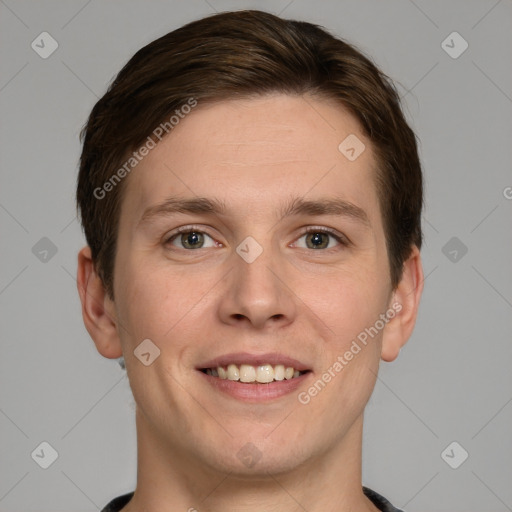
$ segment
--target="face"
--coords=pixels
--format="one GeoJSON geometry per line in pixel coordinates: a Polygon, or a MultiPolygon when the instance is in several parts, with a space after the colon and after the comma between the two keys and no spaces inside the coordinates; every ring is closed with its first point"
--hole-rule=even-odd
{"type": "Polygon", "coordinates": [[[382,317],[393,303],[383,226],[374,182],[375,162],[371,147],[355,118],[335,103],[319,99],[276,95],[197,106],[132,172],[127,181],[120,220],[114,278],[115,314],[120,324],[119,335],[140,421],[137,426],[182,457],[218,472],[284,471],[338,447],[362,412],[373,389],[381,353],[382,317]],[[134,349],[147,338],[160,350],[160,355],[147,367],[134,356],[134,349]],[[352,162],[337,147],[351,133],[365,144],[365,150],[352,162]],[[363,344],[361,334],[376,324],[381,328],[363,344]],[[241,380],[279,379],[269,383],[237,382],[237,369],[241,380]],[[298,377],[287,379],[286,367],[301,371],[298,377]],[[260,458],[252,468],[250,458],[260,458]]]}

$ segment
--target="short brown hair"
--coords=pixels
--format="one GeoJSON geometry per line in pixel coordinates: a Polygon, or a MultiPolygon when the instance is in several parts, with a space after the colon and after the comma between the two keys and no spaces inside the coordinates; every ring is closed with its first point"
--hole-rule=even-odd
{"type": "Polygon", "coordinates": [[[81,133],[83,144],[77,186],[77,206],[95,267],[109,296],[113,300],[113,273],[121,203],[126,179],[121,181],[99,200],[96,191],[110,179],[129,154],[150,137],[154,129],[191,98],[200,103],[277,93],[296,95],[308,94],[338,101],[358,119],[365,134],[370,140],[377,160],[376,185],[386,237],[392,288],[396,287],[401,278],[403,265],[414,245],[422,248],[421,214],[423,203],[423,181],[415,135],[407,123],[400,107],[400,98],[391,80],[353,46],[310,23],[283,19],[266,12],[250,10],[221,13],[192,22],[159,38],[138,51],[121,70],[104,95],[95,105],[81,133]]]}

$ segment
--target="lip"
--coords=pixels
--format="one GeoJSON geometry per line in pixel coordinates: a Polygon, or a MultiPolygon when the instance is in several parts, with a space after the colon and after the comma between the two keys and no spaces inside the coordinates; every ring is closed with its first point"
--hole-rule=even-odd
{"type": "Polygon", "coordinates": [[[242,364],[247,364],[255,366],[269,364],[274,366],[280,364],[284,365],[286,367],[293,367],[295,370],[302,371],[312,370],[307,365],[296,359],[277,353],[251,354],[249,353],[239,352],[237,353],[226,354],[200,364],[195,369],[200,370],[210,368],[215,368],[220,366],[225,367],[231,364],[235,364],[239,366],[242,364]]]}
{"type": "Polygon", "coordinates": [[[298,377],[286,380],[262,384],[243,383],[211,376],[198,370],[197,373],[210,385],[216,390],[228,395],[238,400],[250,403],[259,403],[274,400],[292,393],[295,391],[307,380],[314,374],[310,371],[298,377]]]}
{"type": "Polygon", "coordinates": [[[290,394],[297,390],[313,374],[312,368],[300,361],[283,354],[273,353],[252,354],[245,352],[238,352],[220,356],[200,364],[196,368],[199,374],[214,390],[219,391],[241,401],[252,403],[270,401],[290,394]],[[201,371],[208,368],[227,367],[230,363],[238,366],[245,364],[256,366],[267,364],[275,365],[281,364],[287,367],[292,367],[296,370],[306,372],[302,375],[288,380],[276,381],[269,383],[244,383],[221,378],[208,375],[201,371]]]}

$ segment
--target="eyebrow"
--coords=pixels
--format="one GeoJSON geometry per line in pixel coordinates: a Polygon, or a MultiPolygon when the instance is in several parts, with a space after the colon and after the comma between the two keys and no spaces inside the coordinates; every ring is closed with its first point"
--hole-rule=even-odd
{"type": "MultiPolygon", "coordinates": [[[[313,200],[306,200],[299,197],[294,197],[280,211],[280,218],[296,215],[308,215],[312,216],[329,215],[338,215],[350,218],[363,224],[368,227],[372,227],[368,216],[362,208],[348,201],[337,198],[321,198],[313,200]]],[[[139,220],[138,225],[149,222],[155,218],[169,216],[176,213],[220,215],[226,214],[228,210],[224,202],[217,199],[202,197],[184,199],[173,197],[169,197],[163,202],[146,209],[139,220]]]]}

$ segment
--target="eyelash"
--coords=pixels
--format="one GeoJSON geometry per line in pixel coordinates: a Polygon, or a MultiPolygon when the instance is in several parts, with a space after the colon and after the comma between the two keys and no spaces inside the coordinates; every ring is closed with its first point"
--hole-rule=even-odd
{"type": "MultiPolygon", "coordinates": [[[[332,236],[341,246],[346,247],[350,246],[350,241],[345,236],[330,228],[313,226],[308,228],[300,234],[297,240],[305,235],[312,233],[323,233],[332,236]]],[[[198,226],[192,225],[179,227],[168,237],[166,239],[164,243],[166,245],[170,244],[178,235],[185,233],[196,232],[208,235],[212,239],[214,238],[198,226]]],[[[320,249],[324,251],[329,251],[337,248],[331,248],[329,249],[320,249]]],[[[183,249],[182,250],[190,252],[194,250],[183,249]]]]}

